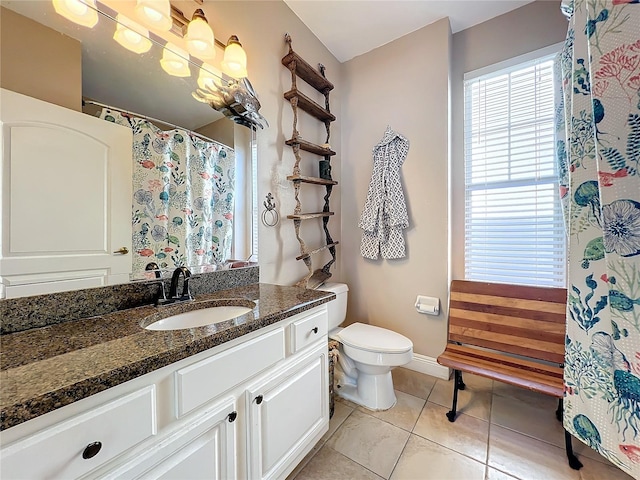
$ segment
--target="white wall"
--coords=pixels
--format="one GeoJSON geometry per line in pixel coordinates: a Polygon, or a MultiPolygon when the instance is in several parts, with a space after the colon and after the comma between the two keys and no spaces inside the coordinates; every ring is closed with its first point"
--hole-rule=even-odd
{"type": "Polygon", "coordinates": [[[417,313],[414,304],[418,293],[438,297],[445,305],[447,300],[448,212],[447,204],[448,135],[449,102],[448,97],[450,30],[448,19],[443,19],[345,63],[342,115],[342,258],[343,278],[350,288],[348,311],[348,322],[361,321],[392,329],[413,339],[415,352],[435,357],[443,350],[446,339],[446,316],[444,312],[436,317],[417,313]],[[372,147],[381,140],[387,124],[410,140],[409,154],[401,170],[411,225],[406,231],[407,257],[401,260],[364,260],[359,253],[361,231],[357,225],[366,197],[372,170],[372,147]]]}

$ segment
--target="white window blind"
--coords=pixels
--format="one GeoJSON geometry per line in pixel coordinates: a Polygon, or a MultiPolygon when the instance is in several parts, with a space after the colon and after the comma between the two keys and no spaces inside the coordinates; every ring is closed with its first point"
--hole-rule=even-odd
{"type": "Polygon", "coordinates": [[[565,234],[559,197],[554,155],[554,111],[553,56],[547,56],[465,80],[465,278],[472,280],[546,286],[565,286],[565,234]]]}

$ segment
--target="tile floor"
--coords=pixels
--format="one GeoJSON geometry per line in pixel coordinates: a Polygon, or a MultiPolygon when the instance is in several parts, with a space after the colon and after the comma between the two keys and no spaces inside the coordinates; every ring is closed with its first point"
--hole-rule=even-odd
{"type": "Polygon", "coordinates": [[[557,401],[553,398],[472,375],[463,375],[468,389],[459,392],[457,420],[452,425],[445,416],[451,405],[453,383],[401,368],[392,371],[398,402],[392,409],[384,412],[373,412],[338,398],[328,432],[287,480],[353,480],[357,479],[454,480],[550,480],[561,479],[584,480],[633,480],[630,476],[619,470],[598,454],[574,438],[574,450],[584,465],[580,472],[570,469],[566,461],[563,429],[555,417],[557,401]]]}

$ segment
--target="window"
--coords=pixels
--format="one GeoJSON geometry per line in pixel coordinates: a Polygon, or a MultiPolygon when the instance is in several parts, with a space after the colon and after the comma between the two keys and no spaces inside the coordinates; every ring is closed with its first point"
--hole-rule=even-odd
{"type": "Polygon", "coordinates": [[[554,94],[553,53],[531,60],[486,72],[465,75],[465,155],[465,278],[472,280],[546,286],[565,286],[565,232],[559,196],[554,154],[554,94]]]}

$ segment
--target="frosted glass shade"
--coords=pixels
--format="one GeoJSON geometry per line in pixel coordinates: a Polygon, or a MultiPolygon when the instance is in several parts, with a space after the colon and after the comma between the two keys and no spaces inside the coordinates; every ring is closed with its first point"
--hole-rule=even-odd
{"type": "Polygon", "coordinates": [[[53,5],[55,10],[58,14],[79,25],[91,28],[95,26],[98,21],[98,14],[96,7],[95,0],[52,0],[53,5]]]}
{"type": "Polygon", "coordinates": [[[152,42],[148,37],[149,33],[145,28],[121,14],[118,13],[116,31],[113,37],[117,42],[125,48],[135,53],[141,54],[146,52],[151,48],[152,42]]]}
{"type": "Polygon", "coordinates": [[[243,78],[248,76],[247,69],[247,56],[238,39],[234,34],[230,38],[225,49],[224,57],[222,64],[223,72],[228,75],[234,78],[243,78]]]}
{"type": "Polygon", "coordinates": [[[171,9],[169,0],[137,0],[135,11],[139,18],[144,24],[156,29],[163,31],[168,31],[172,28],[171,9]]]}
{"type": "Polygon", "coordinates": [[[219,74],[213,73],[219,71],[214,67],[206,63],[200,68],[197,83],[200,88],[207,91],[207,87],[211,90],[216,91],[218,86],[221,86],[222,84],[219,74]]]}
{"type": "Polygon", "coordinates": [[[213,59],[215,56],[214,34],[211,28],[207,22],[201,9],[195,11],[192,21],[188,25],[185,37],[189,53],[194,56],[203,59],[213,59]]]}
{"type": "Polygon", "coordinates": [[[168,43],[163,50],[163,57],[160,61],[162,67],[168,74],[179,77],[189,77],[191,73],[188,64],[188,60],[189,56],[187,52],[170,43],[168,43]]]}

